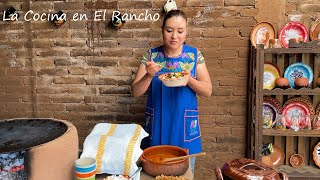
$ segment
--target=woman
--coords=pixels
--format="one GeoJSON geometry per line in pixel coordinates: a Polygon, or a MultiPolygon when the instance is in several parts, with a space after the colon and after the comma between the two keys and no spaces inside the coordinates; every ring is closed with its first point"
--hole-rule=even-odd
{"type": "MultiPolygon", "coordinates": [[[[164,45],[150,50],[149,52],[145,53],[143,57],[135,79],[132,85],[132,93],[134,97],[142,96],[150,86],[146,109],[146,124],[145,128],[149,135],[149,146],[162,145],[173,145],[188,149],[190,154],[198,153],[202,151],[201,145],[200,132],[198,117],[198,111],[197,94],[204,97],[210,97],[212,93],[212,86],[209,74],[207,69],[201,52],[195,48],[184,44],[187,32],[187,19],[184,13],[179,10],[172,10],[166,14],[163,22],[162,31],[164,45]],[[158,75],[170,72],[181,72],[186,71],[190,73],[187,83],[180,87],[165,87],[158,78],[158,75]]],[[[191,166],[194,170],[194,157],[191,161],[191,166]]]]}

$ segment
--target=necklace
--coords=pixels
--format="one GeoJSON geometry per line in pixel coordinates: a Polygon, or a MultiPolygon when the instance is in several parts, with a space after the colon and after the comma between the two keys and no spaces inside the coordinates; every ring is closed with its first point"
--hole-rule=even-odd
{"type": "Polygon", "coordinates": [[[164,49],[164,53],[166,57],[172,58],[176,58],[181,56],[183,48],[181,44],[181,49],[178,55],[168,55],[168,52],[167,54],[165,47],[164,49]]]}

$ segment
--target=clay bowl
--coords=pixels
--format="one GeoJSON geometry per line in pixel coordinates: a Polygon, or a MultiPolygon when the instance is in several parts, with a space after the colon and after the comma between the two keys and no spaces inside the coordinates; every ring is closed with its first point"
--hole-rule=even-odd
{"type": "Polygon", "coordinates": [[[304,87],[308,87],[309,85],[309,80],[306,78],[296,78],[294,81],[295,86],[297,86],[299,88],[304,87]]]}
{"type": "Polygon", "coordinates": [[[189,166],[189,159],[185,159],[174,161],[163,163],[162,160],[166,158],[173,157],[178,157],[188,155],[188,150],[176,146],[164,145],[159,145],[161,146],[156,146],[150,147],[144,150],[142,155],[141,156],[142,166],[144,171],[148,174],[154,176],[162,175],[173,176],[178,176],[183,174],[188,170],[189,166]]]}
{"type": "Polygon", "coordinates": [[[320,76],[317,80],[317,87],[320,87],[320,76]]]}
{"type": "Polygon", "coordinates": [[[275,83],[276,87],[282,88],[286,88],[289,87],[289,82],[287,78],[282,78],[280,77],[275,79],[275,83]]]}
{"type": "Polygon", "coordinates": [[[273,146],[273,153],[271,153],[271,154],[267,156],[263,156],[262,159],[262,163],[263,163],[269,166],[278,166],[282,164],[284,164],[284,158],[285,156],[283,150],[279,147],[275,145],[271,145],[273,146]]]}
{"type": "Polygon", "coordinates": [[[294,154],[292,155],[291,156],[289,161],[291,166],[292,165],[294,167],[298,167],[302,165],[304,161],[302,156],[299,154],[294,154]]]}

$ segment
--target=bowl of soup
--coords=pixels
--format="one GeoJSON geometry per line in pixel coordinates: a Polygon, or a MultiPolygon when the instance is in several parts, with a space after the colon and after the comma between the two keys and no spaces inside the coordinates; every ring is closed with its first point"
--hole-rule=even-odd
{"type": "Polygon", "coordinates": [[[150,147],[144,150],[142,156],[141,154],[142,167],[145,172],[150,175],[155,176],[161,175],[174,176],[178,176],[183,174],[188,170],[189,166],[189,159],[185,159],[167,162],[162,161],[166,158],[178,157],[188,155],[188,150],[186,149],[175,146],[167,145],[158,145],[160,146],[156,146],[150,147]]]}

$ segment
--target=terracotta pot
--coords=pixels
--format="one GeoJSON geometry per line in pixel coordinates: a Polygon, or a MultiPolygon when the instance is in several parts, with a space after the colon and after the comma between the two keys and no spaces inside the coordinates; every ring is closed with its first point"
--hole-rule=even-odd
{"type": "Polygon", "coordinates": [[[273,145],[273,153],[271,153],[271,154],[267,156],[263,156],[262,159],[262,163],[263,163],[269,166],[278,166],[284,164],[284,158],[285,156],[283,150],[279,147],[273,144],[272,147],[273,145]]]}
{"type": "Polygon", "coordinates": [[[306,78],[296,78],[294,81],[295,86],[300,87],[308,87],[309,85],[309,80],[306,78]]]}
{"type": "Polygon", "coordinates": [[[142,155],[141,156],[142,166],[144,171],[148,174],[153,176],[157,176],[162,174],[165,175],[169,176],[173,175],[174,176],[178,176],[183,174],[188,170],[189,166],[189,159],[186,159],[169,162],[163,163],[161,162],[164,158],[175,157],[183,156],[188,155],[188,150],[175,146],[163,145],[159,145],[161,146],[156,146],[150,147],[144,150],[142,155]]]}
{"type": "Polygon", "coordinates": [[[317,87],[320,87],[320,76],[317,80],[317,87]]]}
{"type": "Polygon", "coordinates": [[[280,88],[284,87],[288,87],[289,86],[289,82],[287,78],[282,78],[280,77],[275,79],[275,83],[276,87],[280,87],[280,88]]]}

